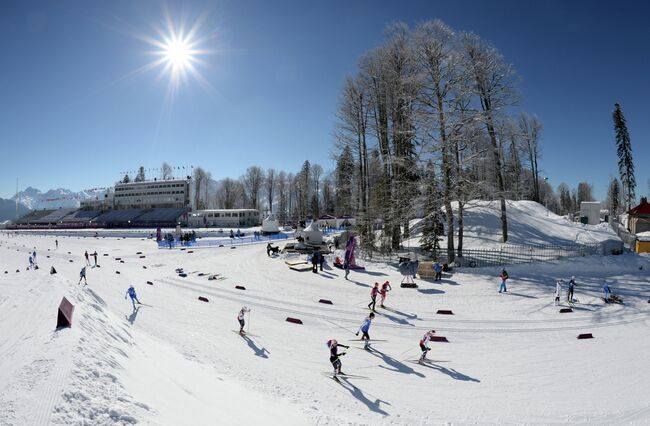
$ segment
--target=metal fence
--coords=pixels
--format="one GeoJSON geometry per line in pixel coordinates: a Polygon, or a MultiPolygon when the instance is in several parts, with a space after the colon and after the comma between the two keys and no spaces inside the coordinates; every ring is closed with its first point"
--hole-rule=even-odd
{"type": "Polygon", "coordinates": [[[286,240],[293,237],[283,233],[280,234],[264,235],[245,237],[240,237],[204,240],[203,239],[180,243],[182,242],[176,240],[169,242],[164,240],[158,242],[158,248],[171,248],[186,247],[190,248],[209,247],[232,246],[236,246],[265,243],[282,240],[286,240]]]}
{"type": "MultiPolygon", "coordinates": [[[[618,254],[623,250],[621,245],[614,245],[610,242],[592,244],[567,246],[543,245],[530,246],[524,245],[503,245],[499,248],[487,249],[463,249],[462,256],[456,249],[453,266],[459,268],[489,267],[540,262],[547,262],[570,258],[581,257],[593,255],[603,255],[618,254]]],[[[417,248],[411,248],[404,252],[390,253],[383,253],[376,251],[359,251],[356,257],[368,261],[376,261],[389,263],[397,265],[400,258],[414,258],[423,261],[430,261],[432,257],[417,248]]],[[[436,260],[442,263],[450,264],[446,249],[441,249],[436,260]]]]}

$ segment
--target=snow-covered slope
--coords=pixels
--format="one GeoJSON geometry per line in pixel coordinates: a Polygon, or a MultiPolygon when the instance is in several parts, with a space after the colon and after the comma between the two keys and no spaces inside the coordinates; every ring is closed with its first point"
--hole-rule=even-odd
{"type": "Polygon", "coordinates": [[[328,267],[320,274],[290,271],[282,258],[268,258],[264,245],[187,251],[156,249],[153,242],[136,239],[59,237],[59,250],[54,250],[54,236],[23,235],[9,238],[3,235],[0,250],[0,424],[21,425],[44,424],[313,424],[554,424],[558,423],[643,424],[650,422],[650,371],[647,367],[650,319],[648,277],[650,259],[630,255],[582,258],[571,262],[511,267],[508,294],[497,294],[496,268],[444,276],[441,283],[418,281],[420,289],[401,289],[399,272],[380,264],[368,264],[365,272],[351,272],[351,281],[344,280],[342,271],[328,267]],[[353,334],[366,315],[371,283],[389,280],[394,287],[370,330],[375,351],[365,352],[353,334]],[[576,298],[580,300],[571,314],[559,314],[553,302],[556,277],[577,276],[576,298]],[[351,347],[342,359],[344,372],[361,376],[336,382],[322,374],[330,371],[326,341],[332,337],[351,347]],[[450,343],[431,343],[433,364],[423,366],[410,362],[419,356],[418,340],[430,328],[447,337],[450,343]],[[64,295],[75,305],[73,328],[55,331],[56,307],[64,295]],[[101,268],[88,268],[88,287],[76,285],[85,250],[98,250],[101,268]],[[613,291],[623,297],[625,305],[606,305],[599,300],[603,278],[610,280],[613,291]],[[244,339],[237,334],[236,314],[243,304],[253,309],[247,323],[252,335],[244,339]],[[129,283],[134,285],[144,305],[134,311],[124,295],[129,283]],[[37,249],[40,270],[25,271],[28,250],[37,249]],[[594,340],[576,340],[578,333],[594,333],[594,340]],[[218,274],[226,279],[210,281],[199,273],[218,274]],[[452,309],[454,316],[436,315],[437,309],[452,309]],[[190,274],[184,279],[173,271],[181,266],[190,274]],[[303,325],[287,323],[286,317],[302,318],[303,325]],[[318,299],[331,299],[334,305],[319,304],[318,299]],[[47,274],[52,265],[59,273],[47,274]]]}
{"type": "MultiPolygon", "coordinates": [[[[531,201],[507,201],[506,207],[508,227],[508,243],[526,245],[558,245],[591,244],[611,240],[621,240],[608,224],[588,225],[569,221],[566,217],[556,215],[537,202],[531,201]]],[[[492,201],[472,200],[465,205],[463,214],[464,224],[464,247],[476,249],[497,247],[501,245],[501,214],[499,201],[492,201]]],[[[454,211],[454,230],[456,237],[458,232],[458,202],[451,204],[454,211]]],[[[411,226],[418,232],[420,219],[415,219],[411,226]]],[[[419,237],[409,242],[413,245],[418,243],[419,237]]]]}
{"type": "Polygon", "coordinates": [[[44,193],[37,189],[32,187],[28,187],[10,199],[15,201],[17,199],[31,210],[69,208],[74,208],[79,207],[80,201],[97,197],[103,197],[104,189],[95,189],[84,191],[74,192],[65,188],[51,189],[44,193]]]}

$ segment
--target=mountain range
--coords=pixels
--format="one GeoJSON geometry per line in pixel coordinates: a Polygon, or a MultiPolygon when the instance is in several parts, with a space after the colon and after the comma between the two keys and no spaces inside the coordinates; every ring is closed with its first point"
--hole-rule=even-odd
{"type": "MultiPolygon", "coordinates": [[[[18,193],[10,199],[15,202],[18,198],[18,202],[31,210],[67,208],[75,208],[80,206],[80,201],[97,197],[103,197],[105,190],[99,188],[74,192],[68,189],[61,188],[48,190],[47,192],[43,192],[38,189],[32,187],[28,187],[18,193]]],[[[14,217],[15,215],[15,205],[14,207],[14,217]]]]}

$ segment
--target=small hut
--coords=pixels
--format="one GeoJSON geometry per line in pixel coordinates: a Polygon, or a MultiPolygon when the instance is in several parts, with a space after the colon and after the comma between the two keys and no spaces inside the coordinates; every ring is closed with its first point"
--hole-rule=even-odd
{"type": "Polygon", "coordinates": [[[262,225],[262,232],[265,234],[274,234],[279,232],[280,230],[279,226],[279,222],[273,214],[271,214],[263,220],[262,225]]]}
{"type": "Polygon", "coordinates": [[[301,235],[304,239],[304,243],[312,245],[318,245],[322,244],[323,240],[323,233],[316,224],[317,223],[313,222],[304,229],[300,231],[301,235]]]}

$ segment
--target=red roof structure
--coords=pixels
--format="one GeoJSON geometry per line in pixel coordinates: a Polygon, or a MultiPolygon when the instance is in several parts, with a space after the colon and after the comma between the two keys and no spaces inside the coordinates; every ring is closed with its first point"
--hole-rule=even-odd
{"type": "Polygon", "coordinates": [[[650,205],[647,201],[647,198],[643,197],[641,199],[641,203],[637,206],[628,211],[629,216],[650,215],[650,205]]]}

